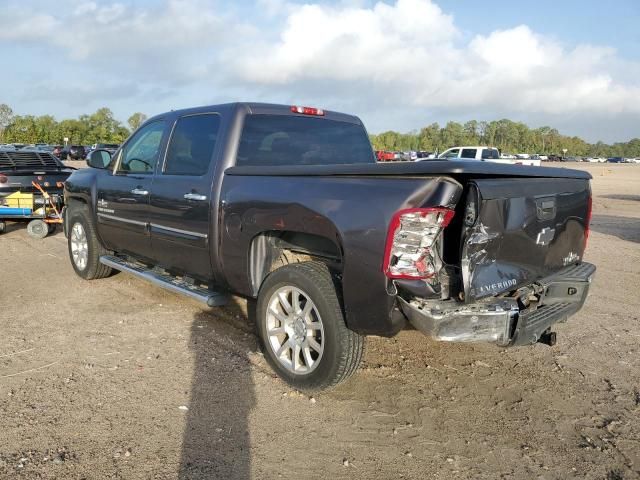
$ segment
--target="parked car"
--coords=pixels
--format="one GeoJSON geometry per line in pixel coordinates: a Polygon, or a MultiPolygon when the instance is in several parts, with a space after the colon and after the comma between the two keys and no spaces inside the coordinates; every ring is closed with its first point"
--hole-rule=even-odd
{"type": "Polygon", "coordinates": [[[266,360],[284,380],[299,389],[320,389],[332,386],[352,375],[361,360],[366,335],[394,336],[408,323],[439,341],[479,341],[511,346],[556,342],[550,327],[579,311],[585,300],[596,267],[582,261],[588,235],[591,207],[590,174],[570,169],[517,166],[476,161],[376,162],[365,128],[357,117],[308,107],[245,103],[234,103],[167,112],[146,121],[113,156],[106,150],[94,150],[87,161],[91,167],[74,172],[65,184],[65,223],[70,261],[77,275],[88,280],[107,277],[115,268],[212,306],[223,305],[232,293],[249,298],[266,360]]]}
{"type": "Polygon", "coordinates": [[[82,160],[86,158],[86,154],[85,147],[82,145],[71,145],[68,149],[68,158],[72,160],[82,160]]]}
{"type": "Polygon", "coordinates": [[[607,159],[608,164],[609,163],[625,163],[625,158],[621,157],[611,157],[607,159]]]}
{"type": "Polygon", "coordinates": [[[65,147],[61,145],[55,145],[53,149],[52,154],[57,158],[61,160],[66,160],[67,157],[65,147]]]}
{"type": "Polygon", "coordinates": [[[416,161],[421,161],[433,159],[435,158],[435,154],[433,152],[425,151],[417,151],[416,154],[416,161]]]}
{"type": "Polygon", "coordinates": [[[375,153],[377,161],[383,162],[388,161],[393,161],[395,157],[393,152],[381,151],[376,151],[375,153]]]}
{"type": "Polygon", "coordinates": [[[103,149],[109,151],[112,155],[120,146],[119,144],[109,143],[96,143],[91,146],[91,150],[103,149]]]}
{"type": "Polygon", "coordinates": [[[516,157],[515,159],[507,159],[501,158],[498,148],[483,146],[468,146],[466,147],[456,147],[446,150],[438,156],[439,159],[458,160],[464,159],[513,164],[535,166],[540,166],[540,159],[536,160],[525,158],[516,157]]]}

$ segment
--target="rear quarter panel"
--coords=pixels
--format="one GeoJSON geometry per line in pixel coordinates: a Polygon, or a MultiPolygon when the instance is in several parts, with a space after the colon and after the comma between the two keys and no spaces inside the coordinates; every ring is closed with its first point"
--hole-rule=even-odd
{"type": "Polygon", "coordinates": [[[310,233],[327,238],[337,245],[342,257],[342,294],[348,327],[362,333],[385,335],[393,335],[402,325],[395,324],[390,320],[396,297],[388,292],[387,277],[381,272],[388,225],[393,214],[400,209],[427,206],[453,206],[458,202],[462,187],[452,179],[440,176],[404,178],[400,177],[326,176],[328,177],[225,175],[221,195],[221,226],[220,249],[224,276],[232,290],[247,296],[254,296],[250,282],[249,252],[253,238],[258,234],[269,231],[290,231],[310,233]]]}

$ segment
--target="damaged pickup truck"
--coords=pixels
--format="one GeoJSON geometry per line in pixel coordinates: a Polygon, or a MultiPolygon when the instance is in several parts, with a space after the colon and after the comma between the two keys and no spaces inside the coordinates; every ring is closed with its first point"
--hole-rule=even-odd
{"type": "Polygon", "coordinates": [[[596,267],[583,261],[591,212],[590,177],[587,173],[570,169],[517,166],[480,162],[448,161],[377,163],[364,126],[357,117],[313,108],[249,103],[236,103],[169,112],[146,121],[115,154],[96,149],[87,161],[92,168],[75,171],[65,184],[65,229],[71,262],[77,274],[88,280],[108,276],[114,269],[129,273],[214,307],[226,304],[232,293],[249,299],[266,359],[283,379],[299,389],[324,389],[345,380],[358,368],[367,335],[393,336],[410,324],[436,340],[456,342],[488,342],[504,347],[556,342],[551,327],[579,311],[585,300],[596,267]]]}

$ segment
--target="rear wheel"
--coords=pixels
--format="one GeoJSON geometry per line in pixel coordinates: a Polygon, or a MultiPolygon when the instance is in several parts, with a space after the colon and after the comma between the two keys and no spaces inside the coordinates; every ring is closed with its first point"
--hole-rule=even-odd
{"type": "Polygon", "coordinates": [[[293,387],[302,390],[318,390],[331,387],[345,380],[354,373],[362,358],[364,347],[364,337],[348,329],[345,324],[340,303],[328,268],[320,262],[304,262],[285,266],[271,273],[261,287],[257,303],[257,325],[266,359],[279,376],[293,387]]]}
{"type": "Polygon", "coordinates": [[[49,232],[48,226],[43,220],[35,219],[30,221],[27,225],[27,231],[30,236],[37,239],[42,239],[46,237],[49,232]]]}
{"type": "Polygon", "coordinates": [[[109,276],[112,270],[111,268],[101,264],[99,260],[100,256],[109,253],[104,248],[97,237],[93,223],[88,218],[86,209],[75,209],[69,213],[68,242],[69,256],[73,267],[76,273],[81,277],[88,280],[103,278],[109,276]]]}
{"type": "Polygon", "coordinates": [[[4,233],[6,230],[6,222],[2,220],[0,220],[0,234],[4,233]]]}

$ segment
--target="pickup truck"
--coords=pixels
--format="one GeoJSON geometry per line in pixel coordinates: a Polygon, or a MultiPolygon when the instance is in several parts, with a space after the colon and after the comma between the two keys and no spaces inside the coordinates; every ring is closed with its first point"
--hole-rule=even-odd
{"type": "Polygon", "coordinates": [[[500,153],[498,149],[494,147],[480,146],[464,146],[462,147],[454,147],[446,150],[438,156],[439,159],[458,160],[474,160],[517,165],[541,166],[541,158],[533,159],[526,156],[526,158],[518,156],[517,159],[504,158],[500,153]]]}
{"type": "Polygon", "coordinates": [[[214,307],[225,304],[231,294],[248,298],[267,361],[282,379],[300,390],[316,390],[333,386],[353,374],[362,359],[366,335],[393,336],[409,325],[437,340],[455,342],[484,341],[503,347],[556,342],[550,327],[576,313],[584,303],[596,267],[583,261],[591,211],[590,174],[569,169],[515,166],[473,161],[377,162],[365,129],[358,117],[314,108],[253,103],[233,103],[168,112],[147,120],[114,154],[98,149],[88,156],[89,167],[74,172],[65,184],[65,227],[71,264],[79,276],[87,280],[105,277],[119,269],[214,307]]]}

